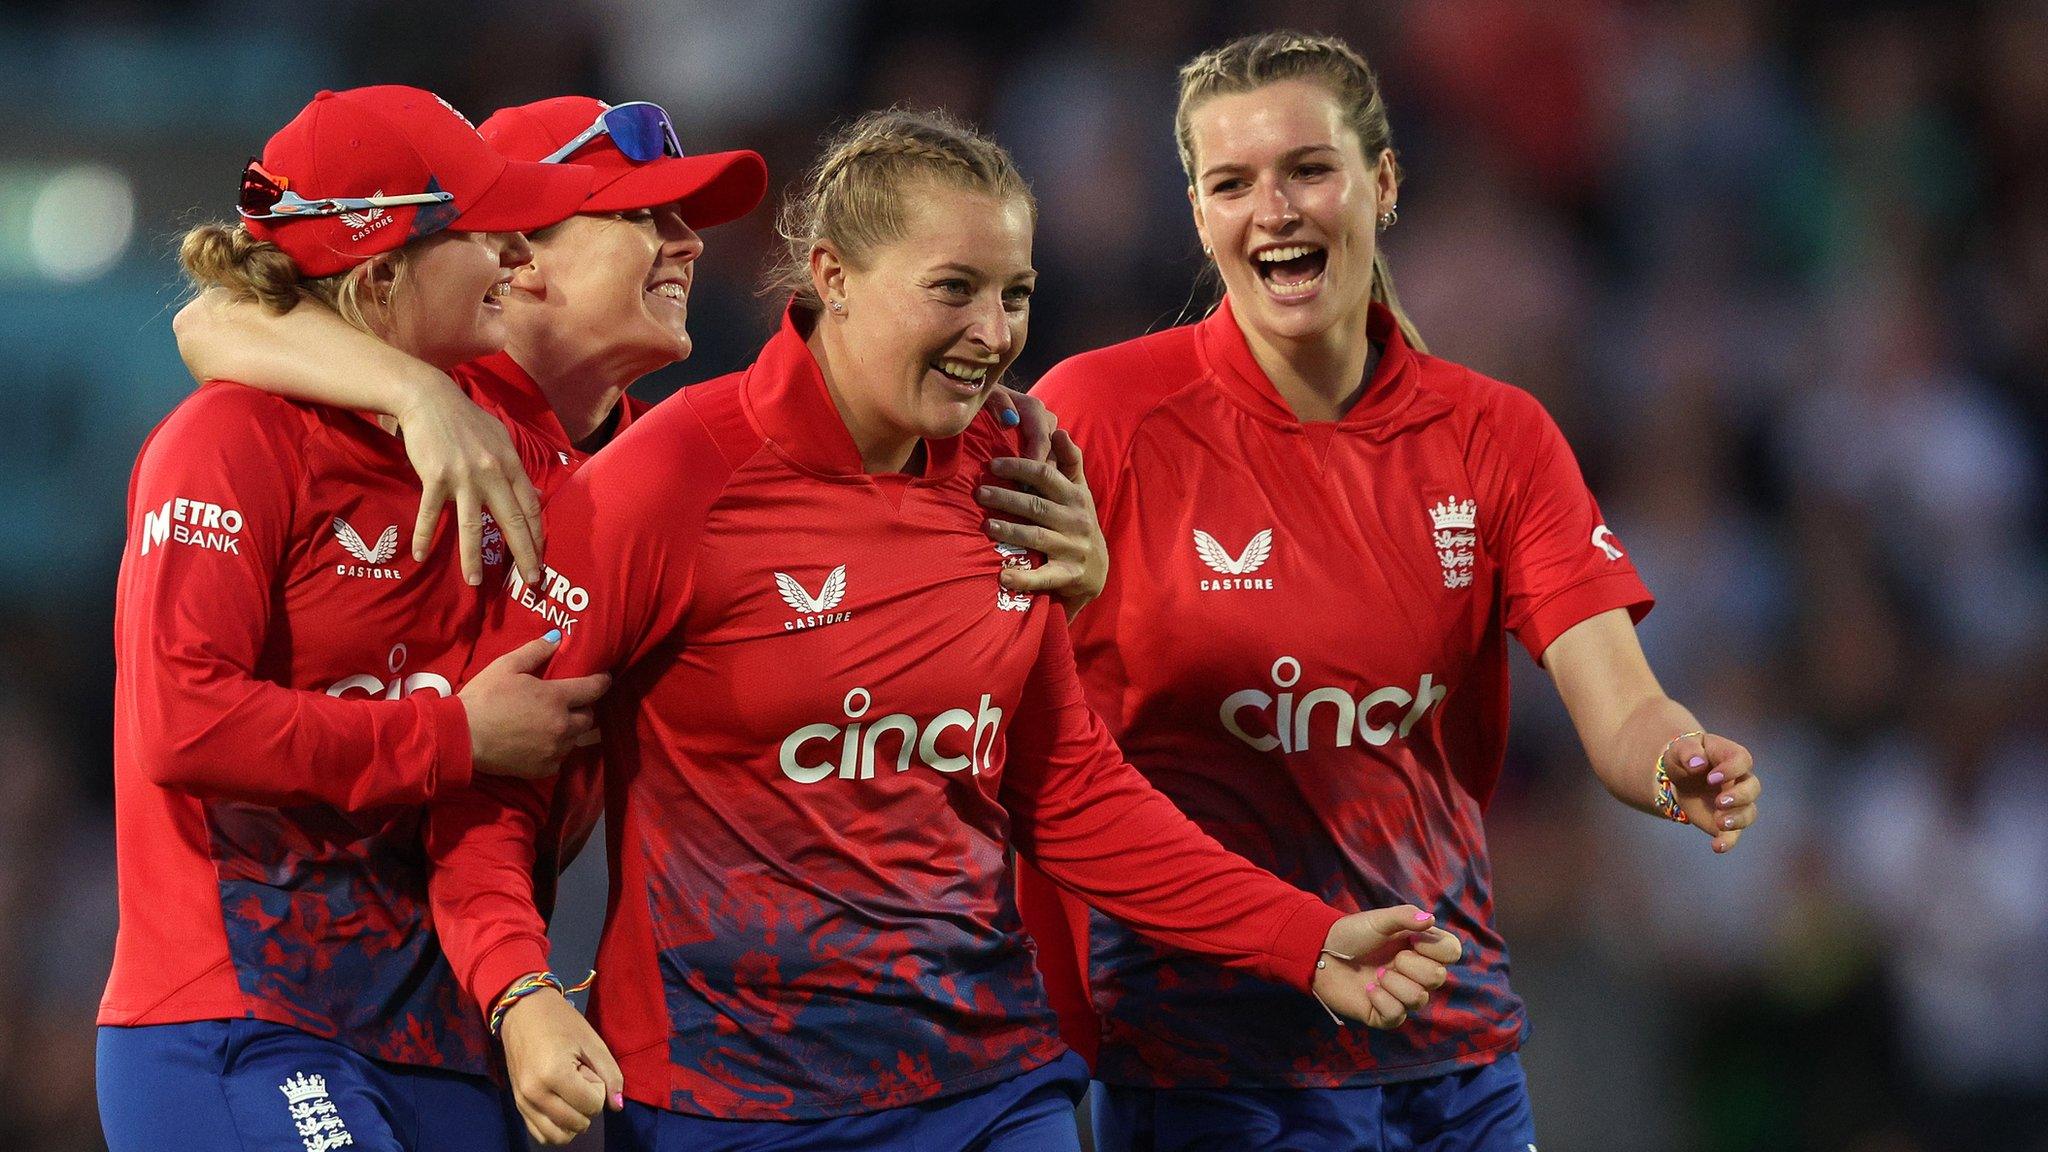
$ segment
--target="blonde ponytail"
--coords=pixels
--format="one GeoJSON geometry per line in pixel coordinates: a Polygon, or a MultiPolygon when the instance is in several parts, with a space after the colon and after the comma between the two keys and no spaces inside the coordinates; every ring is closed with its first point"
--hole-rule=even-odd
{"type": "MultiPolygon", "coordinates": [[[[288,255],[280,247],[254,236],[238,224],[208,222],[189,229],[180,242],[179,261],[195,293],[219,288],[238,300],[260,303],[276,313],[286,313],[307,299],[332,309],[350,324],[366,332],[373,332],[364,313],[365,264],[325,278],[304,279],[288,255]]],[[[387,257],[394,267],[394,283],[403,278],[411,250],[402,248],[387,257]]]]}

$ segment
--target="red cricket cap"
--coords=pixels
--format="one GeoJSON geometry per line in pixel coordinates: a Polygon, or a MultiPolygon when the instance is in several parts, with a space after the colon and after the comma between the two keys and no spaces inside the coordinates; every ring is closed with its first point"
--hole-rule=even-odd
{"type": "Polygon", "coordinates": [[[323,91],[266,144],[261,162],[266,171],[304,199],[400,195],[442,190],[454,195],[450,203],[375,209],[342,215],[242,221],[247,231],[282,248],[306,277],[335,275],[412,240],[445,229],[468,232],[532,231],[561,221],[581,210],[593,176],[584,166],[513,162],[486,143],[466,118],[434,93],[407,85],[377,85],[338,92],[323,91]]]}
{"type": "MultiPolygon", "coordinates": [[[[595,173],[592,189],[580,209],[585,212],[618,212],[679,203],[683,219],[694,229],[708,228],[742,217],[759,204],[767,190],[767,167],[760,154],[745,150],[676,157],[663,156],[644,163],[631,160],[614,145],[609,136],[601,133],[566,159],[569,165],[590,167],[595,173]]],[[[608,106],[595,98],[567,95],[500,110],[480,125],[483,138],[507,156],[521,161],[546,157],[592,126],[608,106]]]]}

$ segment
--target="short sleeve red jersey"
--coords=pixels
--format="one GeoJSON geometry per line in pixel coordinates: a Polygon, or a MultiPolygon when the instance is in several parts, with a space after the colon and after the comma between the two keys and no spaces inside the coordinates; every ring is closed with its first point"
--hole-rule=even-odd
{"type": "MultiPolygon", "coordinates": [[[[928,442],[924,475],[866,475],[793,315],[748,371],[686,389],[648,414],[565,484],[549,506],[550,570],[542,586],[513,588],[500,651],[553,626],[568,631],[548,674],[618,673],[602,708],[613,890],[592,1013],[636,1101],[678,1111],[736,1119],[805,1119],[898,1107],[1016,1076],[1061,1052],[1015,906],[1007,856],[1012,844],[1060,883],[1155,935],[1302,992],[1336,911],[1220,850],[1126,766],[1084,700],[1060,611],[1044,598],[1009,594],[997,579],[1004,564],[1027,562],[988,541],[972,493],[992,456],[1016,451],[983,420],[954,439],[928,442]]],[[[525,890],[552,788],[492,785],[437,809],[435,907],[451,959],[481,1003],[516,975],[545,966],[546,942],[525,890]]]]}
{"type": "Polygon", "coordinates": [[[99,1022],[132,1026],[238,1016],[264,1019],[336,1039],[380,1060],[484,1072],[488,1040],[443,960],[427,916],[426,865],[419,832],[425,803],[470,780],[468,724],[453,689],[478,634],[489,593],[461,581],[450,521],[425,564],[413,560],[408,540],[422,491],[398,440],[355,412],[294,403],[231,383],[209,383],[183,402],[147,438],[132,477],[116,612],[115,758],[120,930],[99,1022]]]}
{"type": "Polygon", "coordinates": [[[1224,845],[1346,910],[1414,901],[1467,941],[1466,955],[1427,1012],[1398,1032],[1341,1029],[1280,987],[1153,946],[1096,916],[1089,975],[1101,1029],[1098,1074],[1110,1083],[1162,1086],[1360,1086],[1430,1076],[1512,1051],[1526,1026],[1493,918],[1482,814],[1503,763],[1508,721],[1507,634],[1538,657],[1563,630],[1616,607],[1640,618],[1652,601],[1598,510],[1556,425],[1528,394],[1409,348],[1386,310],[1373,309],[1370,336],[1384,351],[1361,399],[1336,423],[1301,423],[1262,373],[1227,305],[1204,321],[1073,358],[1054,368],[1035,390],[1082,446],[1113,561],[1106,592],[1077,617],[1072,633],[1090,698],[1138,769],[1224,845]]]}

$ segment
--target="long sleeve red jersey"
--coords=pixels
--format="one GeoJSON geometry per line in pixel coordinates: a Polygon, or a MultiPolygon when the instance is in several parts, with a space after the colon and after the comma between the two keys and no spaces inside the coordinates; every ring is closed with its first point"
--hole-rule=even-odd
{"type": "MultiPolygon", "coordinates": [[[[1467,941],[1465,956],[1427,1010],[1400,1031],[1341,1029],[1282,985],[1154,946],[1103,917],[1056,917],[1029,891],[1026,902],[1050,941],[1080,936],[1100,1025],[1099,1078],[1136,1087],[1331,1087],[1415,1079],[1490,1060],[1517,1045],[1526,1025],[1493,917],[1482,814],[1503,764],[1508,718],[1508,635],[1537,657],[1572,624],[1619,607],[1640,618],[1652,601],[1601,514],[1556,426],[1530,395],[1407,347],[1388,311],[1374,307],[1369,335],[1384,351],[1359,401],[1339,422],[1302,423],[1265,378],[1227,304],[1206,320],[1064,361],[1034,389],[1082,446],[1113,561],[1105,593],[1076,618],[1072,633],[1090,697],[1137,768],[1218,841],[1346,910],[1414,901],[1467,941]]],[[[1071,957],[1047,954],[1049,984],[1074,987],[1071,957]]]]}
{"type": "MultiPolygon", "coordinates": [[[[1013,844],[1059,883],[1153,937],[1301,990],[1337,912],[1218,848],[1130,769],[1083,700],[1061,613],[1044,598],[1011,595],[997,579],[1009,556],[984,537],[972,492],[991,457],[1016,450],[982,421],[954,440],[928,442],[924,475],[866,475],[793,315],[748,371],[687,389],[643,418],[563,487],[549,506],[550,570],[541,586],[514,585],[498,650],[553,626],[568,630],[549,675],[615,670],[618,680],[601,707],[613,889],[592,1013],[637,1102],[727,1118],[804,1119],[896,1107],[1017,1076],[1061,1052],[1014,903],[1007,854],[1013,844]]],[[[434,905],[453,963],[481,1003],[519,974],[546,966],[545,942],[526,887],[553,788],[493,782],[436,809],[434,905]]]]}
{"type": "Polygon", "coordinates": [[[398,440],[358,413],[294,403],[231,383],[211,383],[180,404],[145,441],[132,478],[116,614],[115,764],[120,930],[99,1022],[123,1026],[253,1016],[336,1039],[378,1059],[477,1072],[487,1068],[487,1039],[443,960],[428,920],[421,822],[426,801],[464,785],[472,775],[467,721],[453,686],[476,640],[488,594],[460,580],[453,540],[438,540],[430,561],[416,564],[407,545],[421,490],[398,440]]]}

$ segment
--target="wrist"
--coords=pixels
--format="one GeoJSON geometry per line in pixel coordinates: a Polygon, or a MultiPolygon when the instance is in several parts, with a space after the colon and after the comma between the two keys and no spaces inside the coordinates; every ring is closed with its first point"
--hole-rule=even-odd
{"type": "Polygon", "coordinates": [[[378,387],[381,402],[377,410],[394,418],[403,426],[423,416],[464,401],[468,398],[451,376],[423,362],[408,357],[402,369],[384,379],[378,387]]]}
{"type": "Polygon", "coordinates": [[[1703,736],[1702,731],[1689,731],[1673,737],[1662,746],[1654,763],[1651,775],[1652,792],[1651,799],[1651,812],[1675,823],[1687,824],[1691,822],[1679,805],[1676,789],[1670,775],[1666,759],[1674,745],[1685,738],[1703,736]]]}
{"type": "Polygon", "coordinates": [[[539,971],[529,973],[513,981],[498,998],[489,1015],[488,1028],[493,1035],[499,1034],[505,1020],[521,1000],[551,993],[565,998],[568,992],[581,991],[589,987],[595,978],[595,971],[574,987],[566,987],[561,979],[552,972],[539,971]]]}

